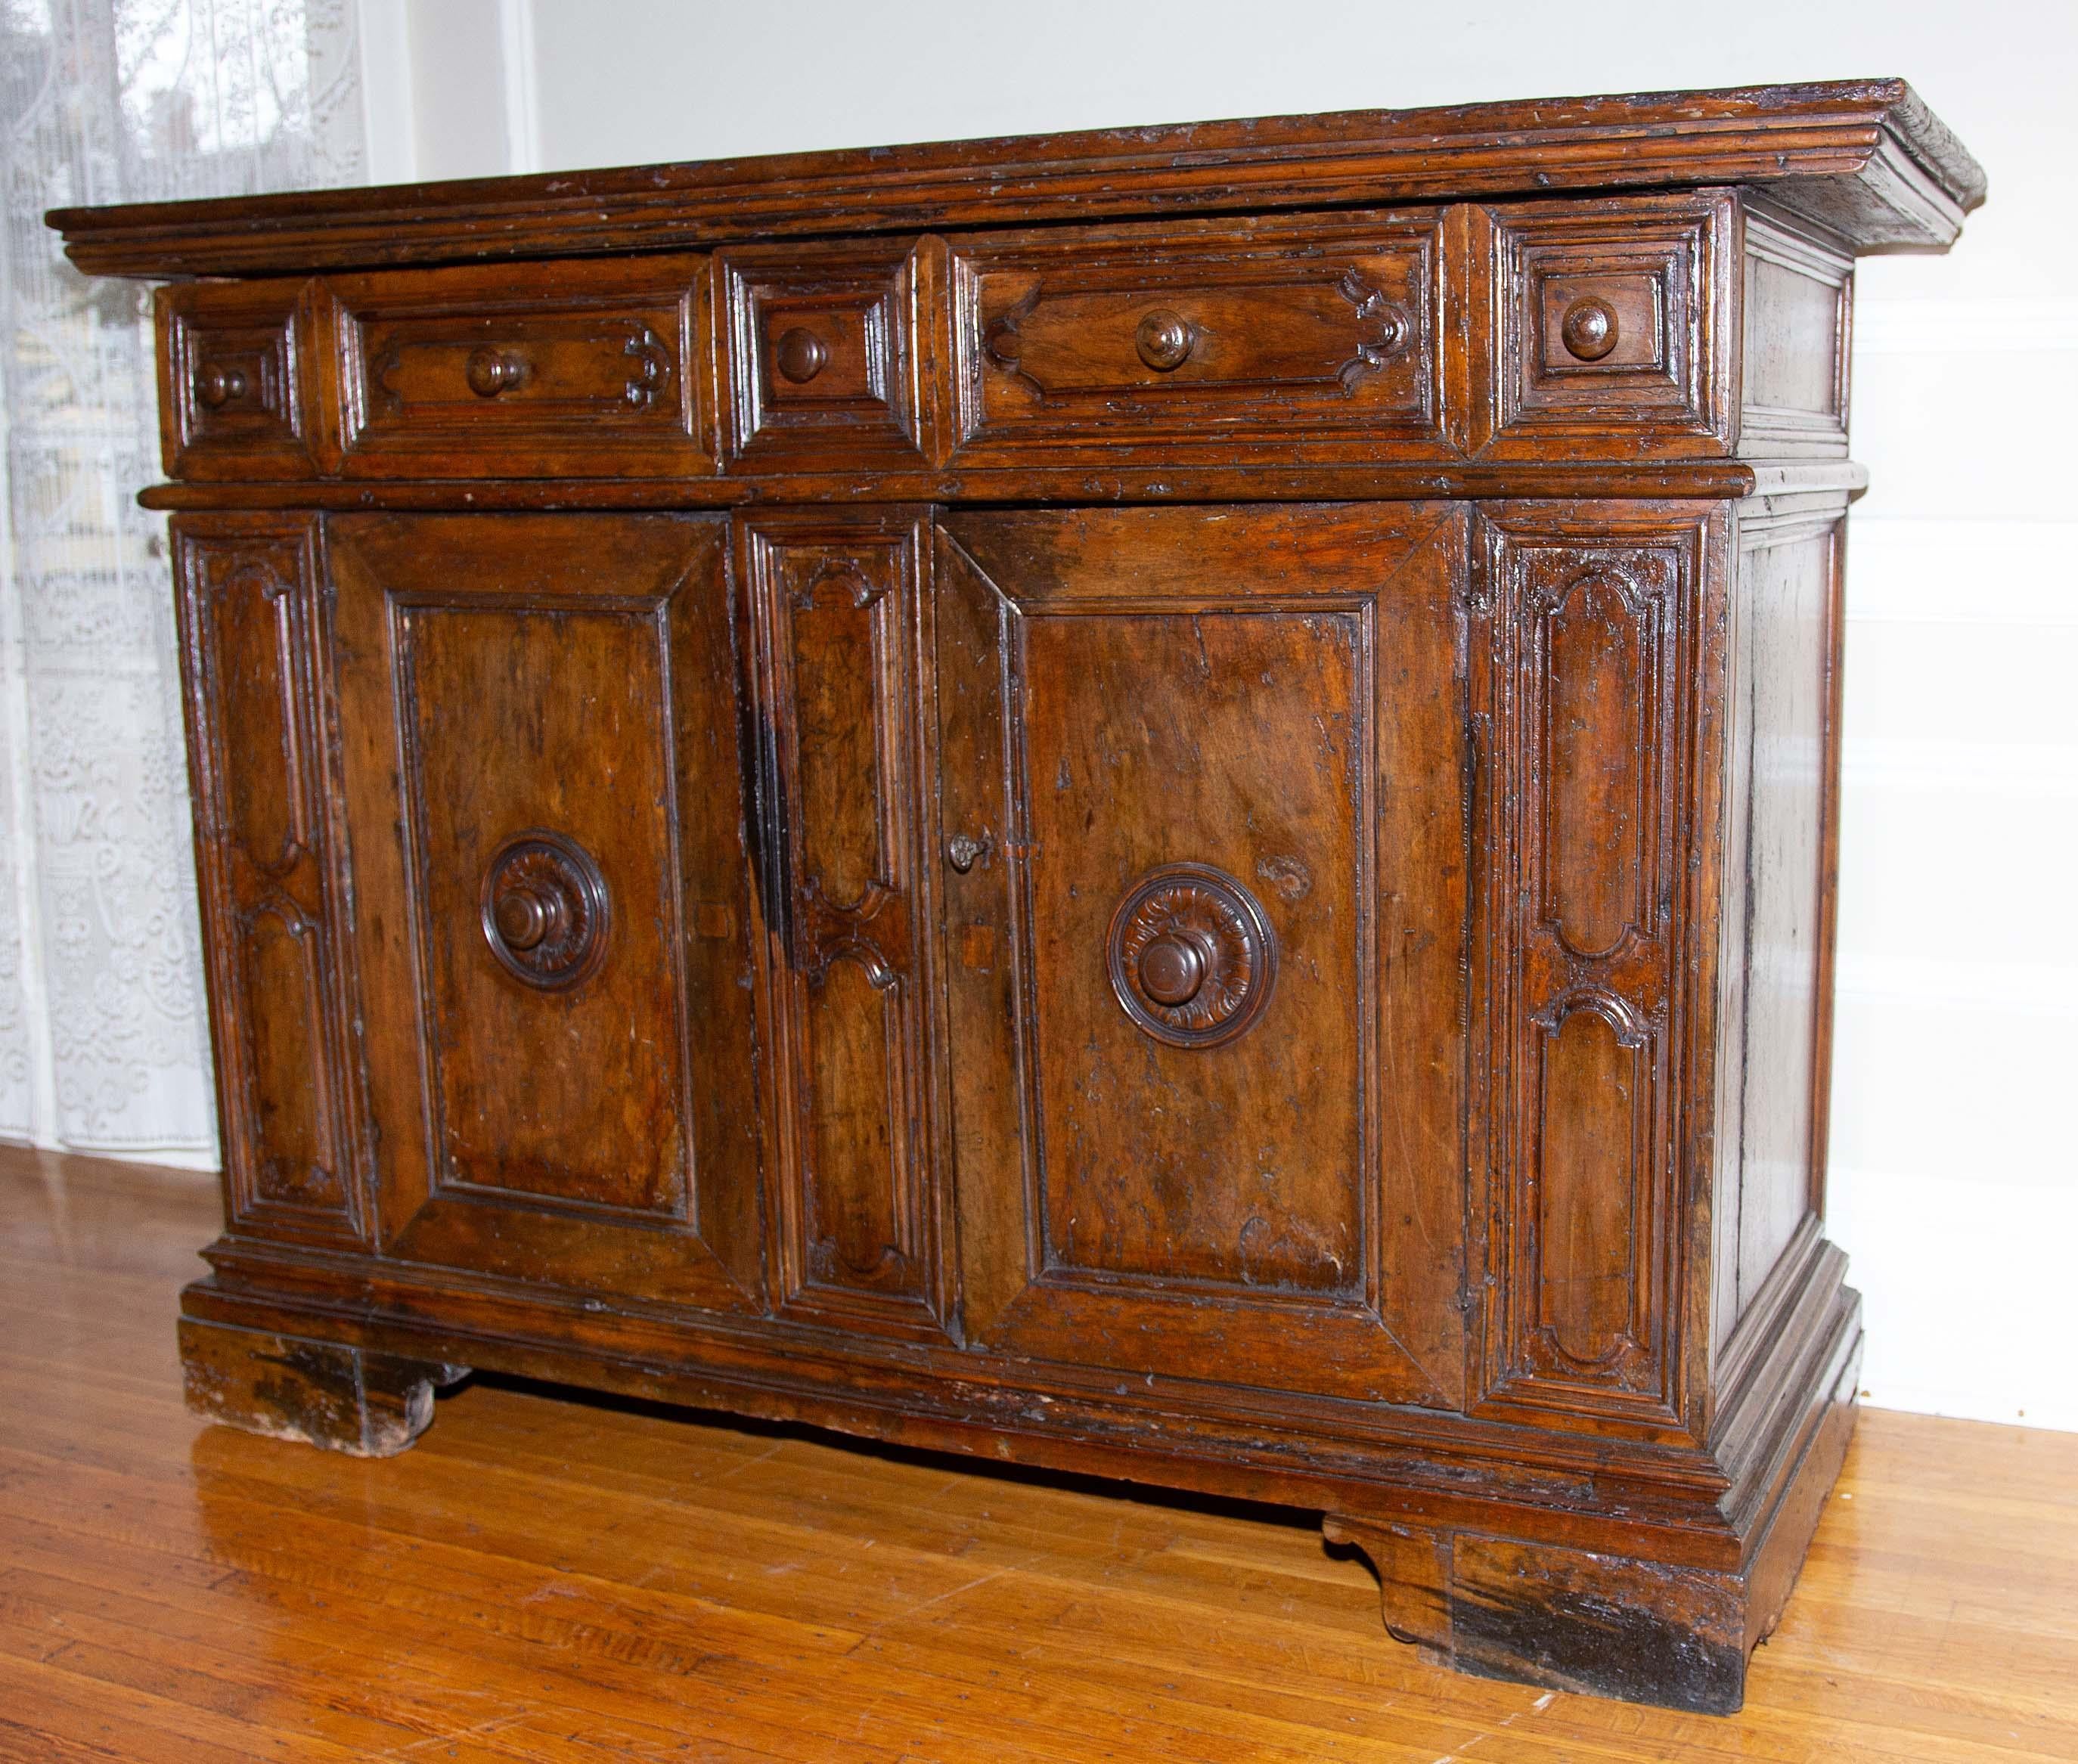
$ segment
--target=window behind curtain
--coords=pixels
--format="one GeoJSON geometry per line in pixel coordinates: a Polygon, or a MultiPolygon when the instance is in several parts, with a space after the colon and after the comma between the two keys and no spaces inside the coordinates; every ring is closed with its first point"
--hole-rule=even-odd
{"type": "Polygon", "coordinates": [[[353,0],[0,0],[0,169],[6,198],[0,234],[0,1135],[85,1149],[150,1152],[213,1162],[215,1139],[164,521],[136,507],[135,492],[158,477],[149,295],[142,285],[78,276],[40,220],[50,206],[232,194],[362,181],[365,148],[353,0]]]}

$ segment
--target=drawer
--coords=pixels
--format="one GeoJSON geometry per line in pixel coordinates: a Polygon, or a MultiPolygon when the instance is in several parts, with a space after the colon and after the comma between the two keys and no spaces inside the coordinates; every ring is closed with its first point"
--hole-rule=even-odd
{"type": "Polygon", "coordinates": [[[1440,216],[1429,213],[1174,224],[987,238],[954,246],[952,272],[958,403],[956,461],[972,464],[1041,455],[1154,463],[1201,443],[1242,464],[1249,445],[1274,447],[1279,461],[1450,455],[1440,323],[1443,257],[1440,216]]]}
{"type": "Polygon", "coordinates": [[[169,477],[208,480],[299,478],[315,475],[321,467],[311,342],[321,296],[315,281],[198,283],[160,290],[156,302],[161,444],[164,468],[169,477]]]}
{"type": "Polygon", "coordinates": [[[1598,439],[1633,453],[1728,452],[1734,432],[1733,376],[1727,358],[1733,334],[1729,240],[1734,219],[1730,196],[1706,193],[1695,196],[1529,204],[1492,211],[1499,315],[1495,352],[1495,447],[1499,455],[1545,456],[1556,442],[1591,451],[1598,439]]]}
{"type": "Polygon", "coordinates": [[[713,469],[697,340],[705,260],[675,255],[611,262],[465,268],[336,278],[329,285],[339,306],[343,472],[350,476],[672,476],[713,469]]]}
{"type": "Polygon", "coordinates": [[[803,252],[798,248],[732,250],[722,255],[718,280],[725,316],[728,464],[749,470],[845,469],[862,465],[916,468],[924,464],[923,418],[927,409],[913,315],[931,296],[920,255],[909,244],[877,242],[803,252]]]}

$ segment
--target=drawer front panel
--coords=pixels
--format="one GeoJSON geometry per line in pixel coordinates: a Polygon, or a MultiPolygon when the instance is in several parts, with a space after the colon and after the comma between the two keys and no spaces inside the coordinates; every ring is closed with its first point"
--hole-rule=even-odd
{"type": "Polygon", "coordinates": [[[951,1300],[939,1245],[945,1237],[927,1054],[928,874],[919,852],[918,629],[925,618],[924,527],[915,515],[897,510],[883,515],[760,517],[741,528],[744,572],[756,610],[762,834],[771,933],[767,950],[774,1072],[774,1142],[779,1149],[773,1255],[778,1303],[791,1314],[884,1332],[941,1338],[951,1300]]]}
{"type": "Polygon", "coordinates": [[[204,480],[302,478],[317,474],[323,454],[312,340],[323,301],[316,282],[190,285],[159,290],[156,297],[161,448],[164,468],[169,477],[204,480]]]}
{"type": "Polygon", "coordinates": [[[805,256],[798,251],[732,250],[721,259],[730,412],[728,457],[732,468],[751,470],[843,469],[866,463],[913,469],[923,466],[923,395],[916,336],[918,302],[930,297],[923,253],[877,243],[805,256]]]}
{"type": "Polygon", "coordinates": [[[678,256],[614,263],[455,269],[339,278],[329,284],[340,304],[344,467],[347,475],[434,477],[662,476],[711,469],[706,416],[712,401],[701,385],[699,311],[705,260],[678,256]]]}
{"type": "Polygon", "coordinates": [[[1496,438],[1489,451],[1502,457],[1557,457],[1618,447],[1657,455],[1729,452],[1734,430],[1731,252],[1733,198],[1707,194],[1609,202],[1542,203],[1493,211],[1499,321],[1495,336],[1496,438]]]}
{"type": "Polygon", "coordinates": [[[383,1020],[371,1034],[378,1086],[390,1103],[383,1222],[390,1253],[701,1303],[753,1304],[758,1255],[753,1135],[741,1118],[753,1083],[745,871],[721,523],[665,517],[351,518],[332,527],[347,694],[360,747],[351,751],[365,944],[383,1020]]]}
{"type": "Polygon", "coordinates": [[[946,879],[946,955],[967,1329],[974,1337],[1039,1356],[1379,1400],[1450,1405],[1461,1392],[1463,715],[1452,619],[1463,543],[1460,518],[1419,508],[952,516],[941,545],[939,651],[945,833],[980,851],[946,879]]]}
{"type": "Polygon", "coordinates": [[[1028,460],[1035,454],[1120,456],[1203,444],[1277,446],[1282,459],[1448,455],[1442,348],[1443,240],[1438,216],[1415,213],[1342,221],[1264,221],[1020,236],[955,245],[953,278],[960,461],[1028,460]]]}

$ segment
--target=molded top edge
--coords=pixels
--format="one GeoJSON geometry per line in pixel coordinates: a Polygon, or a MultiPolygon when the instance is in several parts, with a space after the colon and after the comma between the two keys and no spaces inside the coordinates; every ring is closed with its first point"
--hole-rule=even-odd
{"type": "Polygon", "coordinates": [[[770,238],[1446,200],[1456,198],[1730,185],[1766,186],[1775,201],[1824,225],[1855,250],[1947,247],[1985,192],[1983,169],[1905,81],[1884,80],[1488,103],[1417,110],[1350,112],[819,152],[625,169],[55,211],[47,218],[84,272],[144,276],[236,275],[697,247],[770,238]]]}

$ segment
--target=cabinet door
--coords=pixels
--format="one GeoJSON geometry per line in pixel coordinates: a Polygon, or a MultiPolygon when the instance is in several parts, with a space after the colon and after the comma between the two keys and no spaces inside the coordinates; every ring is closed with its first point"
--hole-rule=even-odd
{"type": "Polygon", "coordinates": [[[959,514],[939,532],[936,635],[946,978],[966,1329],[970,1338],[1045,1358],[1367,1399],[1452,1406],[1463,1393],[1467,735],[1459,625],[1465,517],[1439,507],[959,514]]]}
{"type": "Polygon", "coordinates": [[[388,1254],[605,1291],[736,1308],[762,1303],[753,1093],[752,922],[744,845],[734,631],[722,520],[680,516],[367,516],[336,517],[327,524],[370,1084],[378,1128],[381,1241],[388,1254]]]}

